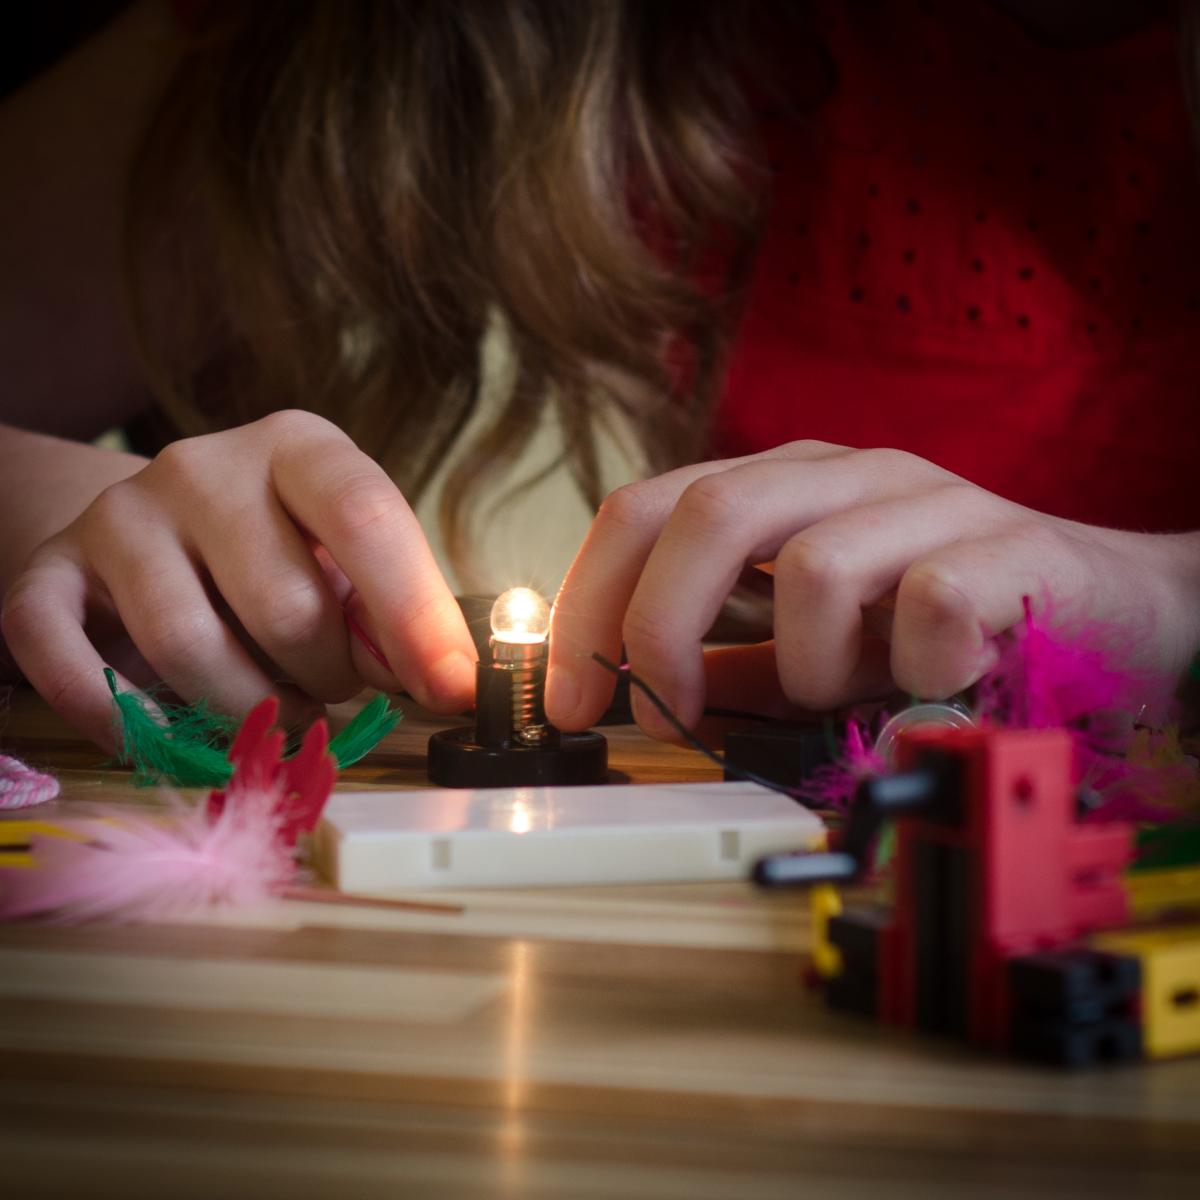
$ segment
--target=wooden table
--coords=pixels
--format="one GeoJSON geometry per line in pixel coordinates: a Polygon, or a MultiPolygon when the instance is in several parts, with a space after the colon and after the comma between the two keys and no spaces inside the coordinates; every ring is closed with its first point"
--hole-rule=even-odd
{"type": "MultiPolygon", "coordinates": [[[[956,1044],[884,1030],[827,1012],[797,978],[808,929],[797,896],[767,897],[740,883],[457,893],[461,914],[408,912],[293,902],[165,927],[0,926],[0,1197],[656,1197],[686,1200],[782,1197],[1200,1196],[1200,1060],[1069,1075],[986,1058],[956,1044]]],[[[0,719],[0,746],[61,772],[65,804],[94,799],[141,802],[123,773],[101,767],[97,752],[72,737],[33,696],[18,692],[0,719]]],[[[347,773],[341,786],[395,788],[423,784],[423,743],[434,724],[414,713],[369,761],[347,773]]],[[[632,729],[609,730],[614,765],[638,780],[713,778],[716,771],[697,754],[649,743],[632,729]]]]}

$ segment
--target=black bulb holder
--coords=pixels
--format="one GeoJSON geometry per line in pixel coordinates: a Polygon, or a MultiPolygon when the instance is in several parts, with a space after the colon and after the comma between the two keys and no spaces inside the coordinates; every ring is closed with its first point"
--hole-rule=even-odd
{"type": "Polygon", "coordinates": [[[459,727],[432,734],[428,748],[428,776],[438,786],[464,788],[599,784],[607,781],[607,741],[599,732],[565,733],[546,722],[543,705],[547,645],[545,641],[512,643],[493,638],[487,656],[477,664],[476,722],[473,727],[459,727]]]}

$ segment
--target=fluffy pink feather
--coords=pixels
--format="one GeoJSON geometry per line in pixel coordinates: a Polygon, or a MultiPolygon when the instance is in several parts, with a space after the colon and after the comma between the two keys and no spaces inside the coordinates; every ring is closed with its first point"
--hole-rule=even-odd
{"type": "Polygon", "coordinates": [[[154,921],[189,914],[211,906],[240,906],[260,902],[292,879],[294,871],[293,852],[280,836],[281,815],[278,790],[228,790],[222,813],[210,818],[204,803],[189,804],[178,798],[165,810],[145,815],[111,809],[104,824],[86,822],[87,841],[42,836],[33,840],[34,867],[5,869],[0,885],[0,916],[9,919],[46,914],[62,921],[106,920],[129,922],[154,921]]]}
{"type": "Polygon", "coordinates": [[[1012,635],[997,642],[997,664],[979,683],[977,695],[978,715],[1012,727],[1051,728],[1092,720],[1096,714],[1122,712],[1135,716],[1144,704],[1170,693],[1150,673],[1131,665],[1137,660],[1137,634],[1127,625],[1071,618],[1052,612],[1044,601],[1041,615],[1035,618],[1030,598],[1023,599],[1025,618],[1012,635]]]}
{"type": "Polygon", "coordinates": [[[840,756],[835,762],[816,768],[798,789],[798,794],[814,808],[843,810],[849,806],[858,785],[865,778],[877,774],[886,769],[886,764],[874,750],[861,724],[852,718],[848,721],[840,756]]]}
{"type": "Polygon", "coordinates": [[[328,733],[323,720],[312,725],[297,756],[283,759],[284,733],[274,728],[278,702],[269,696],[248,715],[229,755],[236,769],[226,788],[195,804],[174,796],[166,810],[146,815],[118,809],[92,813],[90,820],[60,822],[82,838],[37,837],[32,844],[34,867],[0,869],[0,919],[48,914],[59,921],[102,919],[133,922],[163,920],[218,906],[241,906],[260,902],[291,881],[295,873],[294,846],[299,832],[314,828],[334,783],[337,768],[327,749],[328,733]]]}
{"type": "Polygon", "coordinates": [[[1011,635],[998,641],[998,662],[977,687],[976,711],[979,718],[1015,728],[1066,728],[1075,740],[1077,778],[1102,795],[1107,802],[1098,812],[1105,817],[1129,814],[1128,805],[1114,803],[1119,796],[1155,790],[1147,764],[1136,765],[1127,759],[1138,719],[1145,713],[1159,719],[1169,711],[1172,682],[1138,666],[1140,635],[1134,625],[1069,617],[1051,609],[1048,601],[1041,601],[1036,618],[1029,597],[1024,598],[1025,620],[1011,635]]]}
{"type": "Polygon", "coordinates": [[[33,806],[55,798],[59,792],[59,781],[50,775],[39,772],[19,760],[9,756],[0,755],[0,809],[15,809],[33,806]]]}

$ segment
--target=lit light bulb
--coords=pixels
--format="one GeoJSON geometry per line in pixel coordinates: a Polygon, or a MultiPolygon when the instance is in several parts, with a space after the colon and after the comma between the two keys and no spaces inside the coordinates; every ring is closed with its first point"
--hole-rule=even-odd
{"type": "Polygon", "coordinates": [[[534,590],[526,587],[516,587],[502,593],[496,600],[492,608],[490,619],[493,636],[497,642],[516,645],[530,645],[544,642],[548,635],[551,610],[546,600],[534,590]]]}
{"type": "MultiPolygon", "coordinates": [[[[528,787],[573,784],[599,784],[607,781],[607,744],[603,736],[592,731],[580,733],[561,732],[546,721],[544,702],[551,607],[541,595],[527,587],[515,587],[498,596],[490,613],[492,636],[476,667],[475,725],[435,732],[429,742],[429,773],[431,781],[448,787],[528,787]]],[[[545,820],[535,808],[518,801],[508,813],[497,814],[511,834],[522,834],[544,826],[545,820]]]]}

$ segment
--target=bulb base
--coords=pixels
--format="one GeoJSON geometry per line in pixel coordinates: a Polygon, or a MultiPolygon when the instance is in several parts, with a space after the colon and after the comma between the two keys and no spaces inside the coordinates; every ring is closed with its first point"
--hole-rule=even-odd
{"type": "Polygon", "coordinates": [[[428,773],[430,781],[440,786],[462,788],[553,786],[600,784],[607,782],[607,740],[597,732],[565,733],[555,730],[539,745],[524,745],[514,742],[502,745],[484,745],[477,741],[475,727],[459,727],[432,734],[428,747],[428,773]]]}

